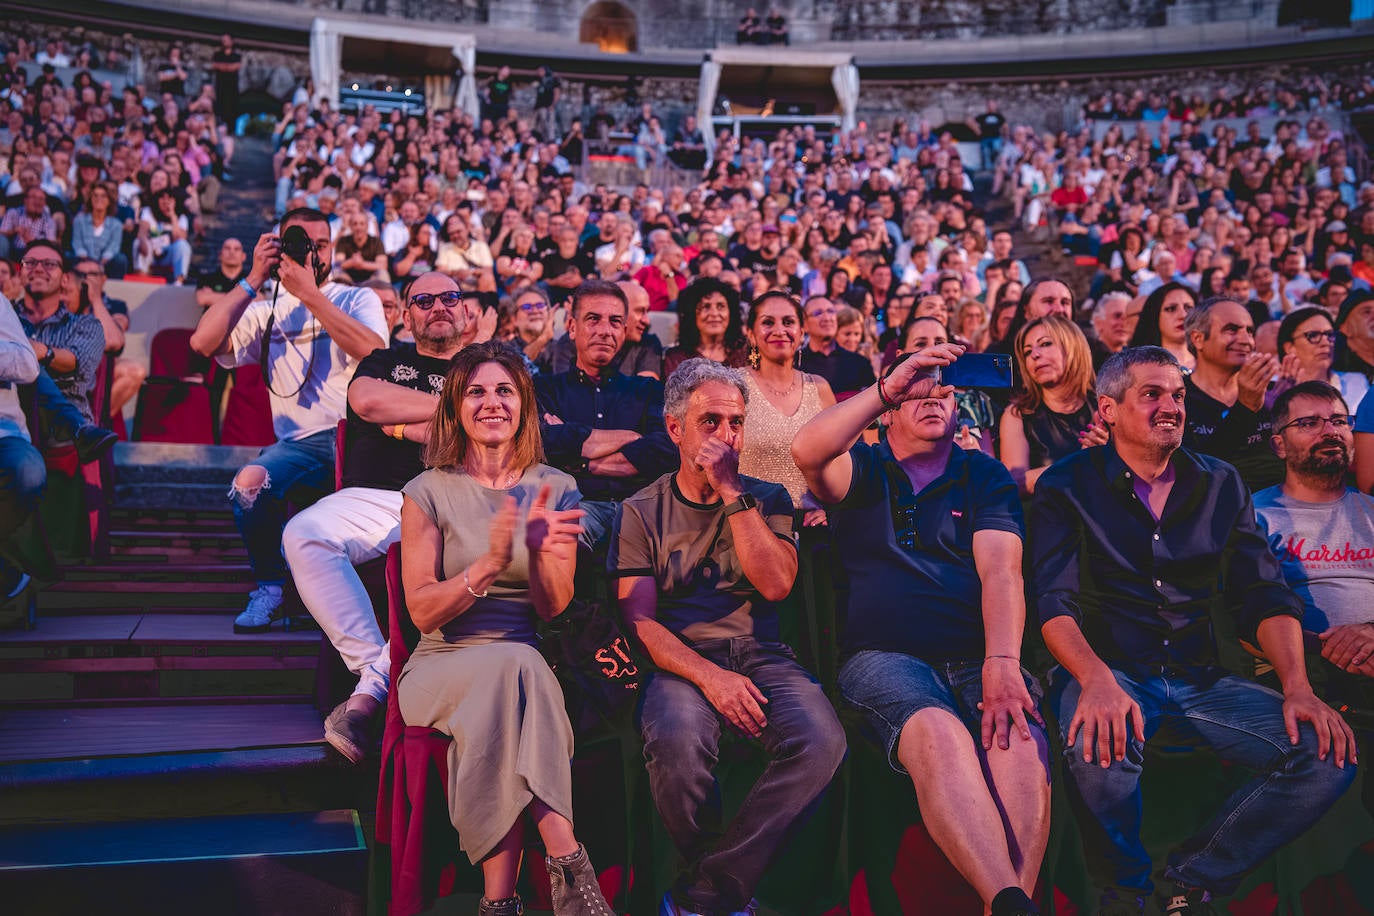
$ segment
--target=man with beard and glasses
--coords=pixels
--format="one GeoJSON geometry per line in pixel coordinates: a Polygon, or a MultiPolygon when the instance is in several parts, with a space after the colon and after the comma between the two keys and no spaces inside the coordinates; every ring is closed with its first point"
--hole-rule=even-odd
{"type": "Polygon", "coordinates": [[[401,319],[415,341],[376,350],[360,362],[349,386],[342,487],[293,517],[285,528],[281,543],[301,600],[359,681],[351,697],[332,712],[325,723],[325,739],[354,764],[362,760],[371,746],[374,722],[385,701],[390,679],[390,652],[375,620],[371,600],[354,566],[381,557],[400,538],[401,488],[423,470],[421,454],[451,358],[461,349],[466,317],[462,295],[453,279],[442,273],[432,271],[411,281],[401,319]]]}
{"type": "Polygon", "coordinates": [[[1247,873],[1314,824],[1354,781],[1355,737],[1339,714],[1315,696],[1303,658],[1302,603],[1288,587],[1257,523],[1249,494],[1234,466],[1181,446],[1187,419],[1186,386],[1176,358],[1161,347],[1135,347],[1111,356],[1097,375],[1098,410],[1112,434],[1109,444],[1081,450],[1051,466],[1036,483],[1029,528],[1031,584],[1046,645],[1060,666],[1051,673],[1051,704],[1062,734],[1068,787],[1093,880],[1103,892],[1099,913],[1142,914],[1156,877],[1162,877],[1158,910],[1167,916],[1211,914],[1210,894],[1232,894],[1247,873]],[[1147,745],[1210,747],[1221,760],[1242,766],[1250,775],[1200,830],[1175,848],[1159,876],[1141,839],[1141,780],[1147,745]],[[1224,616],[1242,642],[1258,647],[1274,667],[1282,693],[1229,673],[1222,665],[1216,619],[1224,616]]]}
{"type": "MultiPolygon", "coordinates": [[[[1287,469],[1283,483],[1255,494],[1255,510],[1288,582],[1304,603],[1303,630],[1315,687],[1325,700],[1346,710],[1361,742],[1367,742],[1374,731],[1374,602],[1374,498],[1345,485],[1354,456],[1354,437],[1349,409],[1338,390],[1324,382],[1308,380],[1279,395],[1273,409],[1275,430],[1271,445],[1287,469]]],[[[1365,808],[1374,812],[1374,784],[1366,780],[1364,792],[1365,808]]]]}

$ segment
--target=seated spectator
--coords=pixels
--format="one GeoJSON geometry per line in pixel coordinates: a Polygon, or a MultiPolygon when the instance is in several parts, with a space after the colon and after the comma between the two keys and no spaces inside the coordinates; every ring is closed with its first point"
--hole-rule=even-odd
{"type": "MultiPolygon", "coordinates": [[[[17,550],[17,535],[37,508],[46,483],[46,466],[42,455],[31,441],[24,407],[19,394],[19,386],[33,384],[41,371],[33,348],[16,313],[7,300],[0,299],[0,603],[5,603],[19,596],[29,584],[30,577],[17,550]]],[[[46,257],[48,251],[40,247],[35,253],[35,257],[46,257]]]]}
{"type": "Polygon", "coordinates": [[[791,649],[780,642],[777,605],[790,593],[799,567],[792,526],[792,505],[785,488],[738,474],[748,390],[738,371],[695,357],[669,376],[664,408],[669,434],[679,454],[679,466],[625,500],[618,518],[607,563],[626,622],[656,668],[645,684],[640,716],[650,787],[658,813],[687,866],[664,897],[661,914],[741,912],[750,909],[753,892],[780,848],[799,829],[846,753],[844,732],[819,683],[797,663],[791,649]],[[770,762],[727,825],[714,776],[722,725],[760,743],[770,762]]]}
{"type": "Polygon", "coordinates": [[[531,363],[538,363],[554,338],[554,314],[548,298],[541,288],[530,285],[514,297],[513,335],[512,340],[531,363]]]}
{"type": "Polygon", "coordinates": [[[510,242],[501,248],[495,267],[499,285],[509,293],[518,292],[539,281],[542,276],[542,264],[534,244],[534,232],[532,227],[522,223],[514,228],[510,235],[510,242]]]}
{"type": "Polygon", "coordinates": [[[124,237],[122,222],[115,213],[116,197],[112,187],[103,183],[97,183],[92,187],[85,203],[73,220],[72,235],[72,252],[76,258],[93,258],[102,269],[104,275],[114,279],[122,279],[128,268],[128,260],[122,252],[124,237]]]}
{"type": "Polygon", "coordinates": [[[663,369],[665,380],[686,358],[703,357],[734,368],[744,367],[747,359],[747,347],[739,309],[739,295],[736,289],[718,280],[698,279],[684,289],[679,299],[679,344],[665,352],[663,369]]]}
{"type": "Polygon", "coordinates": [[[1129,344],[1139,317],[1139,311],[1131,318],[1130,313],[1132,297],[1125,292],[1115,291],[1103,295],[1095,305],[1092,315],[1092,335],[1088,340],[1092,352],[1094,371],[1111,355],[1119,351],[1129,344]]]}
{"type": "Polygon", "coordinates": [[[1269,447],[1273,424],[1263,398],[1280,365],[1277,357],[1254,350],[1254,326],[1244,305],[1227,299],[1215,299],[1198,306],[1188,316],[1185,327],[1189,348],[1197,357],[1197,368],[1186,377],[1187,411],[1184,443],[1192,450],[1215,457],[1234,465],[1252,492],[1277,484],[1282,479],[1282,466],[1269,447]]]}
{"type": "MultiPolygon", "coordinates": [[[[671,149],[668,153],[668,158],[681,168],[695,170],[704,169],[706,157],[705,141],[694,114],[688,114],[684,118],[673,138],[671,149]]],[[[695,251],[691,257],[697,256],[695,251]]]]}
{"type": "Polygon", "coordinates": [[[476,291],[484,276],[494,281],[494,259],[486,242],[471,238],[471,227],[462,211],[448,217],[444,224],[435,268],[453,277],[464,291],[476,291]]]}
{"type": "Polygon", "coordinates": [[[347,219],[346,232],[339,235],[335,248],[335,271],[342,271],[356,286],[373,279],[389,280],[388,258],[379,238],[370,234],[368,216],[360,212],[350,215],[347,219]]]}
{"type": "Polygon", "coordinates": [[[1266,392],[1265,404],[1271,407],[1283,392],[1303,382],[1320,381],[1335,387],[1341,393],[1350,413],[1357,409],[1369,387],[1368,380],[1358,372],[1334,372],[1332,368],[1336,337],[1333,320],[1325,309],[1315,306],[1305,306],[1290,312],[1279,325],[1276,341],[1276,351],[1281,360],[1279,375],[1266,392]]]}
{"type": "Polygon", "coordinates": [[[1169,283],[1158,287],[1144,299],[1129,346],[1159,346],[1172,353],[1186,375],[1191,373],[1196,365],[1196,357],[1189,345],[1185,328],[1188,316],[1198,305],[1198,295],[1184,283],[1169,283]]]}
{"type": "Polygon", "coordinates": [[[393,281],[400,283],[413,280],[435,269],[434,240],[434,229],[428,222],[417,222],[411,228],[411,238],[405,247],[395,255],[392,262],[391,275],[393,281]]]}
{"type": "MultiPolygon", "coordinates": [[[[1099,411],[1112,434],[1110,445],[1081,451],[1044,472],[1036,486],[1030,521],[1032,583],[1046,645],[1062,667],[1053,671],[1051,699],[1062,734],[1071,800],[1091,875],[1106,910],[1143,912],[1155,869],[1140,839],[1140,780],[1147,741],[1210,747],[1218,756],[1254,772],[1204,827],[1170,853],[1158,895],[1159,909],[1178,916],[1209,912],[1208,896],[1232,894],[1246,873],[1317,821],[1354,780],[1354,737],[1342,717],[1314,696],[1302,657],[1301,603],[1286,585],[1258,526],[1247,490],[1234,467],[1181,446],[1187,410],[1185,380],[1167,350],[1130,347],[1108,360],[1098,378],[1099,411]],[[1219,612],[1229,616],[1240,639],[1258,646],[1277,669],[1283,695],[1228,673],[1221,667],[1213,618],[1219,612]]],[[[1218,313],[1228,326],[1241,320],[1242,305],[1229,303],[1238,314],[1218,313]]]]}
{"type": "Polygon", "coordinates": [[[202,273],[197,281],[196,301],[203,308],[207,308],[219,298],[234,290],[240,281],[247,278],[246,255],[242,244],[237,238],[229,237],[223,242],[218,256],[219,264],[216,271],[209,273],[202,273]]]}
{"type": "Polygon", "coordinates": [[[1339,334],[1337,355],[1333,368],[1339,372],[1357,372],[1362,374],[1374,384],[1374,292],[1358,291],[1349,294],[1341,305],[1336,316],[1335,327],[1339,334]]]}
{"type": "Polygon", "coordinates": [[[811,489],[829,509],[838,558],[852,583],[839,681],[841,694],[860,711],[893,769],[911,777],[921,803],[921,819],[932,837],[994,915],[1039,913],[1028,895],[1035,887],[1049,831],[1049,743],[1037,708],[1040,686],[1020,664],[1025,614],[1022,557],[1023,521],[1014,483],[994,458],[954,447],[957,413],[952,390],[920,377],[925,369],[950,363],[963,349],[946,343],[904,356],[880,383],[811,420],[794,442],[793,453],[811,489]],[[873,447],[859,441],[865,429],[882,414],[889,417],[887,442],[873,447]],[[933,520],[953,516],[959,524],[938,526],[933,520]],[[934,535],[915,535],[918,526],[934,535]]]}
{"type": "Polygon", "coordinates": [[[1002,459],[1023,495],[1031,494],[1039,477],[1051,464],[1082,449],[1105,444],[1109,434],[1099,420],[1093,395],[1094,375],[1089,344],[1080,329],[1065,318],[1053,315],[1032,321],[1019,331],[1013,351],[1023,386],[1002,415],[999,438],[1002,459]]]}
{"type": "MultiPolygon", "coordinates": [[[[79,413],[82,426],[94,424],[91,398],[100,364],[105,353],[105,335],[99,320],[91,314],[75,314],[64,306],[64,300],[72,292],[67,285],[67,263],[57,243],[46,240],[37,240],[28,246],[21,264],[24,296],[14,305],[40,366],[56,385],[67,403],[79,413]]],[[[68,429],[66,425],[49,424],[48,431],[53,440],[42,445],[59,445],[73,442],[78,429],[68,429]]]]}
{"type": "MultiPolygon", "coordinates": [[[[1352,417],[1338,390],[1322,381],[1306,381],[1286,391],[1274,405],[1275,433],[1273,444],[1286,469],[1283,484],[1255,493],[1255,511],[1288,583],[1302,601],[1304,641],[1308,648],[1308,666],[1317,694],[1336,707],[1368,713],[1374,706],[1374,611],[1367,598],[1374,586],[1374,567],[1354,559],[1374,543],[1374,499],[1346,485],[1355,453],[1352,417]]],[[[1367,810],[1374,810],[1374,789],[1367,780],[1363,800],[1367,810]]],[[[1371,738],[1367,717],[1355,730],[1362,743],[1371,738]]]]}
{"type": "Polygon", "coordinates": [[[105,292],[106,276],[100,264],[94,258],[78,258],[73,265],[73,276],[78,286],[77,294],[67,301],[67,307],[77,313],[93,315],[100,322],[104,336],[106,353],[114,356],[107,408],[111,417],[119,414],[127,404],[137,396],[147,375],[143,362],[121,356],[125,345],[125,336],[129,329],[129,315],[127,303],[108,297],[105,292]]]}
{"type": "MultiPolygon", "coordinates": [[[[804,328],[809,339],[800,356],[800,368],[807,372],[825,378],[836,398],[841,400],[871,385],[875,378],[871,359],[839,345],[838,309],[832,300],[823,296],[813,296],[803,304],[805,317],[804,328]]],[[[863,339],[862,318],[860,314],[860,339],[863,339]]]]}
{"type": "Polygon", "coordinates": [[[545,253],[541,258],[542,272],[542,283],[548,294],[553,306],[561,306],[581,282],[596,273],[591,257],[579,250],[577,229],[570,225],[565,225],[552,234],[557,242],[555,248],[545,253]]]}
{"type": "Polygon", "coordinates": [[[739,20],[736,35],[737,44],[755,43],[762,25],[762,21],[754,8],[750,7],[739,20]]]}
{"type": "Polygon", "coordinates": [[[22,259],[29,246],[40,240],[55,242],[59,239],[59,228],[51,210],[47,207],[47,194],[37,184],[24,190],[20,204],[9,206],[0,222],[0,259],[18,261],[22,259]]]}
{"type": "Polygon", "coordinates": [[[567,331],[576,348],[576,364],[568,371],[550,376],[542,375],[535,381],[548,462],[574,475],[583,498],[583,543],[590,549],[598,548],[608,534],[621,501],[672,466],[672,449],[663,426],[662,384],[655,379],[621,374],[610,367],[624,342],[628,300],[620,286],[600,280],[588,280],[574,291],[567,331]]]}
{"type": "Polygon", "coordinates": [[[775,7],[771,7],[764,23],[764,43],[771,44],[781,44],[785,45],[790,43],[785,16],[775,7]]]}
{"type": "Polygon", "coordinates": [[[375,351],[360,361],[349,385],[342,487],[289,519],[282,536],[282,549],[301,600],[359,681],[349,698],[332,711],[325,723],[325,739],[351,763],[360,763],[373,749],[377,714],[383,708],[390,683],[390,655],[374,615],[372,602],[354,566],[383,556],[400,537],[403,486],[422,472],[421,447],[430,440],[431,424],[451,359],[461,348],[466,315],[455,281],[440,272],[431,272],[409,284],[402,321],[415,337],[414,343],[400,343],[375,351]]]}
{"type": "Polygon", "coordinates": [[[1005,334],[988,350],[1010,355],[1014,353],[1013,347],[1020,330],[1026,323],[1051,315],[1057,315],[1069,320],[1073,320],[1076,303],[1074,295],[1067,285],[1053,278],[1041,278],[1025,286],[1018,303],[1018,307],[1005,334]]]}
{"type": "Polygon", "coordinates": [[[169,189],[163,189],[153,196],[151,205],[144,208],[140,216],[139,232],[135,245],[135,265],[140,272],[147,273],[153,266],[169,268],[174,285],[181,285],[189,273],[192,251],[189,240],[190,222],[186,214],[179,212],[177,193],[169,189]]]}
{"type": "Polygon", "coordinates": [[[644,265],[647,253],[635,242],[635,228],[631,222],[617,222],[615,226],[614,241],[595,248],[594,263],[602,279],[609,280],[632,279],[644,265]]]}
{"type": "Polygon", "coordinates": [[[661,247],[655,254],[651,262],[640,269],[634,276],[634,281],[644,288],[649,297],[651,311],[675,310],[681,293],[688,283],[688,276],[684,268],[682,249],[673,242],[661,247]]]}
{"type": "Polygon", "coordinates": [[[533,387],[520,359],[501,344],[489,343],[466,348],[450,365],[425,449],[426,471],[405,485],[401,518],[402,574],[408,610],[422,638],[397,681],[399,707],[407,725],[438,729],[450,735],[447,796],[452,823],[471,862],[482,870],[484,894],[479,909],[484,916],[517,916],[524,911],[516,887],[523,849],[526,812],[533,818],[544,844],[555,913],[561,916],[611,916],[598,886],[596,873],[574,833],[571,767],[574,738],[559,683],[536,647],[535,621],[556,618],[572,599],[578,527],[578,491],[571,477],[541,463],[538,414],[533,387]]]}
{"type": "Polygon", "coordinates": [[[267,232],[257,242],[249,277],[209,305],[190,340],[193,349],[226,367],[263,366],[277,440],[235,475],[229,496],[239,533],[244,540],[256,585],[244,612],[235,619],[235,633],[268,631],[283,601],[281,590],[287,574],[280,544],[288,499],[300,506],[332,489],[336,427],[346,413],[348,384],[359,361],[387,344],[389,330],[376,294],[371,289],[341,286],[328,280],[332,261],[328,222],[317,210],[291,210],[282,221],[282,233],[297,227],[305,231],[313,245],[308,264],[299,264],[282,254],[280,237],[267,232]],[[271,299],[258,293],[275,269],[280,287],[271,299]]]}
{"type": "Polygon", "coordinates": [[[795,298],[779,290],[756,297],[750,307],[746,331],[749,342],[748,366],[744,373],[750,407],[747,411],[739,462],[741,474],[785,486],[804,527],[825,524],[825,512],[808,492],[804,478],[792,458],[791,445],[799,431],[812,418],[836,401],[825,378],[796,369],[797,356],[802,344],[803,310],[795,298]]]}

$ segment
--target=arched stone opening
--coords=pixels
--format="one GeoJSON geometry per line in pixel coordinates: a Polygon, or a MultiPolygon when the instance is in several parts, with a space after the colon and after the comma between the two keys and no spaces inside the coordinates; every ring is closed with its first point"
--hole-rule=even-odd
{"type": "Polygon", "coordinates": [[[601,52],[614,53],[637,52],[637,20],[633,11],[623,4],[612,0],[599,0],[590,5],[583,13],[580,21],[579,42],[596,44],[601,52]]]}

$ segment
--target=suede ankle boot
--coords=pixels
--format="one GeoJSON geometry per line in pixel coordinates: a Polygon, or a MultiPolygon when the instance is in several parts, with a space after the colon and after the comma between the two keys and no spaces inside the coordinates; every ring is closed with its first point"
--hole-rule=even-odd
{"type": "Polygon", "coordinates": [[[561,857],[546,857],[546,866],[551,882],[554,916],[615,916],[614,912],[604,899],[599,886],[596,873],[589,860],[585,848],[579,844],[576,853],[561,857]]]}

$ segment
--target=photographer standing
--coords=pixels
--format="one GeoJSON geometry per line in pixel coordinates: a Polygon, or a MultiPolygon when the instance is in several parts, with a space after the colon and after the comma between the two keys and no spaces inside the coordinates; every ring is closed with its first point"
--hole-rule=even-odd
{"type": "Polygon", "coordinates": [[[328,491],[332,488],[335,428],[345,412],[348,383],[359,361],[376,349],[385,347],[388,334],[381,304],[374,290],[327,283],[332,257],[329,223],[318,210],[302,208],[288,212],[281,222],[281,237],[269,233],[258,239],[249,275],[207,309],[190,341],[193,349],[227,367],[259,365],[268,388],[277,441],[236,474],[229,495],[257,583],[245,610],[235,621],[235,632],[258,632],[268,629],[281,603],[286,571],[280,546],[288,496],[299,505],[328,491]],[[275,273],[280,286],[271,298],[258,297],[263,284],[275,273]]]}

